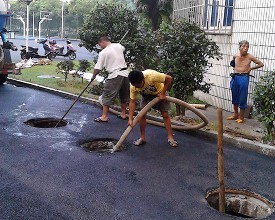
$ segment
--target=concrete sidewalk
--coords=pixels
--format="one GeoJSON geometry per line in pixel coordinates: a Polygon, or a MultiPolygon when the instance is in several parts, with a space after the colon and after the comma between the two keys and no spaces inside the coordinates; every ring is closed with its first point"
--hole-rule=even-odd
{"type": "MultiPolygon", "coordinates": [[[[251,150],[274,157],[275,157],[275,146],[267,144],[262,143],[262,138],[264,135],[264,129],[260,122],[256,119],[245,119],[245,122],[240,124],[235,122],[235,120],[226,120],[227,117],[233,115],[233,113],[224,110],[222,112],[223,118],[224,141],[230,143],[234,144],[236,146],[247,149],[251,150]]],[[[217,113],[217,108],[212,106],[208,106],[205,110],[201,110],[203,113],[209,120],[209,124],[205,127],[195,132],[198,132],[204,135],[209,137],[216,138],[217,136],[217,132],[218,122],[217,118],[218,111],[217,113]]],[[[186,117],[196,118],[196,115],[190,111],[186,111],[186,117]]]]}

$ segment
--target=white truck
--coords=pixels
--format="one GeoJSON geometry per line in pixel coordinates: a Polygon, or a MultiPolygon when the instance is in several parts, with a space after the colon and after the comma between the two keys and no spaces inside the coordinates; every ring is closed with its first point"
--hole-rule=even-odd
{"type": "Polygon", "coordinates": [[[13,44],[13,43],[8,41],[7,38],[7,31],[5,27],[8,19],[13,14],[7,10],[7,2],[4,0],[0,0],[0,37],[1,35],[2,44],[0,44],[0,85],[2,85],[7,79],[8,74],[12,73],[14,74],[19,73],[19,70],[15,68],[15,64],[12,61],[10,53],[10,50],[17,51],[17,49],[13,44]]]}

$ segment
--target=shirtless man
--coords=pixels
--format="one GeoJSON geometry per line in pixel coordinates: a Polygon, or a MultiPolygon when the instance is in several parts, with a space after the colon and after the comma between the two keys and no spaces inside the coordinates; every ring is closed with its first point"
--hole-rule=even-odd
{"type": "Polygon", "coordinates": [[[249,75],[251,71],[260,68],[264,66],[262,62],[252,55],[248,53],[249,45],[249,41],[244,40],[239,43],[239,50],[240,52],[234,55],[230,65],[234,67],[234,73],[231,80],[230,84],[230,88],[232,92],[232,103],[234,106],[234,115],[227,117],[227,120],[234,120],[238,123],[244,123],[244,113],[247,106],[248,87],[249,81],[249,75]],[[257,65],[251,67],[251,62],[253,62],[257,65]],[[240,115],[238,112],[238,108],[240,108],[240,115]]]}

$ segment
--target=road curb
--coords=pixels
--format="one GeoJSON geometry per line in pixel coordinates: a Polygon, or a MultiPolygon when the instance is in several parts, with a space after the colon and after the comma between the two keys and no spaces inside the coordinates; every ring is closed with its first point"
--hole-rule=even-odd
{"type": "MultiPolygon", "coordinates": [[[[225,144],[231,144],[239,148],[244,149],[266,155],[271,157],[275,157],[275,147],[265,144],[259,142],[253,141],[246,139],[229,135],[230,134],[223,134],[223,140],[225,144]]],[[[213,131],[199,130],[195,130],[197,131],[192,131],[193,134],[191,135],[207,138],[216,139],[217,141],[218,133],[213,131]]]]}
{"type": "MultiPolygon", "coordinates": [[[[275,157],[275,147],[265,144],[238,137],[232,136],[224,133],[223,137],[224,143],[232,144],[233,145],[240,148],[266,155],[271,157],[275,157]]],[[[60,90],[54,89],[36,84],[19,80],[8,78],[8,82],[14,85],[19,86],[24,86],[36,89],[54,94],[65,98],[76,99],[78,96],[71,93],[65,92],[60,90]]],[[[201,130],[187,131],[182,131],[182,132],[190,134],[194,136],[198,136],[206,138],[217,139],[217,132],[200,129],[201,130]]],[[[101,105],[98,100],[93,99],[84,97],[79,97],[79,101],[90,104],[94,104],[98,106],[102,106],[101,105]]],[[[148,118],[152,120],[158,121],[161,119],[160,118],[152,116],[148,116],[148,118]]]]}

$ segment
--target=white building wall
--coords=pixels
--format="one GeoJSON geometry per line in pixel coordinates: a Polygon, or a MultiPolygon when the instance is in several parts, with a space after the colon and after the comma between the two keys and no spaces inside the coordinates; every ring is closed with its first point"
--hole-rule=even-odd
{"type": "MultiPolygon", "coordinates": [[[[252,0],[248,1],[244,0],[234,0],[234,6],[231,30],[223,34],[223,28],[211,34],[211,30],[207,30],[208,36],[219,45],[221,52],[223,55],[223,60],[218,61],[214,60],[210,60],[213,66],[208,72],[206,79],[215,84],[208,95],[198,91],[195,94],[196,97],[207,102],[212,105],[222,108],[226,110],[233,111],[233,106],[231,103],[231,92],[229,88],[230,78],[229,74],[233,72],[233,68],[229,66],[229,63],[235,53],[239,52],[239,47],[238,43],[242,40],[248,40],[250,43],[250,47],[249,52],[262,61],[265,66],[257,70],[252,71],[251,74],[255,76],[255,78],[250,77],[250,82],[248,100],[248,104],[253,105],[252,94],[256,82],[259,80],[260,76],[267,74],[266,73],[275,69],[275,63],[274,59],[275,49],[275,0],[252,0]]],[[[182,5],[186,5],[189,0],[174,0],[174,10],[176,7],[179,13],[179,6],[177,2],[181,2],[182,5]]],[[[203,1],[196,1],[200,4],[204,4],[203,1]]],[[[180,17],[178,13],[176,17],[180,17]]]]}

